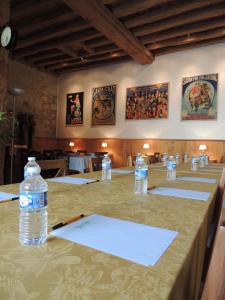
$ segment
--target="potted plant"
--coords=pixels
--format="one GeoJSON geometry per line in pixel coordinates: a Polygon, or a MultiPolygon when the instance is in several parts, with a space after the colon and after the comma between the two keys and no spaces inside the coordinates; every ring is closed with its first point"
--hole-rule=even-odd
{"type": "MultiPolygon", "coordinates": [[[[11,112],[0,112],[0,143],[4,145],[5,144],[9,143],[12,137],[12,130],[13,116],[11,112]]],[[[17,121],[18,120],[14,119],[15,124],[17,125],[17,121]]]]}

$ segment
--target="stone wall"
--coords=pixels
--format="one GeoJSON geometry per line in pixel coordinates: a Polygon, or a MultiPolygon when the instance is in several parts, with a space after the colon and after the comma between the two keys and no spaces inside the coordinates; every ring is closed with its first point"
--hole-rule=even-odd
{"type": "MultiPolygon", "coordinates": [[[[55,138],[56,136],[57,103],[57,79],[54,77],[45,73],[36,70],[30,67],[15,61],[9,60],[9,85],[24,89],[25,93],[16,99],[16,113],[26,113],[34,115],[35,126],[34,137],[42,137],[55,138]]],[[[12,100],[8,102],[12,105],[12,101],[12,100]]]]}

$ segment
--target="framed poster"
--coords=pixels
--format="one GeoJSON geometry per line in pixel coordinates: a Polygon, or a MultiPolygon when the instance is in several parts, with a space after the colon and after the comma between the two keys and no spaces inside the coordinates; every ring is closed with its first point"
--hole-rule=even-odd
{"type": "Polygon", "coordinates": [[[182,107],[181,116],[182,120],[202,120],[217,119],[217,94],[218,78],[218,74],[209,74],[207,75],[203,75],[190,77],[186,77],[182,79],[182,107]]]}
{"type": "Polygon", "coordinates": [[[94,88],[93,87],[92,104],[92,126],[99,125],[115,125],[115,116],[116,94],[116,85],[110,85],[102,87],[94,88]]]}
{"type": "Polygon", "coordinates": [[[79,92],[77,93],[73,93],[67,94],[67,99],[66,118],[66,125],[73,125],[71,126],[83,124],[83,92],[79,92]]]}
{"type": "Polygon", "coordinates": [[[127,88],[126,107],[126,113],[125,118],[128,120],[154,119],[168,118],[168,91],[169,83],[160,83],[146,86],[135,87],[131,88],[127,88]]]}

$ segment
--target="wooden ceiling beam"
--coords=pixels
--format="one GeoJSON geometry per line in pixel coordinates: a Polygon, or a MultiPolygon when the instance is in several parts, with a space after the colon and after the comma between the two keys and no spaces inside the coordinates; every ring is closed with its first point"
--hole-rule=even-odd
{"type": "Polygon", "coordinates": [[[68,6],[80,15],[86,20],[94,27],[97,29],[110,40],[114,42],[118,47],[122,49],[136,61],[142,64],[146,64],[151,63],[154,59],[153,55],[127,30],[119,20],[114,17],[114,16],[102,3],[95,0],[85,0],[79,1],[67,0],[63,0],[68,6]]]}
{"type": "Polygon", "coordinates": [[[86,42],[86,44],[87,46],[92,48],[102,46],[109,44],[113,43],[112,42],[108,40],[108,39],[103,36],[101,36],[101,37],[93,39],[90,40],[86,42]]]}
{"type": "Polygon", "coordinates": [[[12,23],[17,22],[27,17],[33,16],[38,12],[40,12],[52,9],[56,7],[61,2],[57,0],[44,0],[40,1],[28,0],[29,1],[24,1],[12,6],[11,13],[11,21],[14,22],[12,23]]]}
{"type": "MultiPolygon", "coordinates": [[[[123,51],[118,51],[114,57],[110,54],[112,53],[107,53],[95,56],[88,57],[87,60],[86,59],[83,63],[80,59],[75,60],[71,60],[69,63],[69,67],[79,66],[82,65],[89,64],[95,62],[102,61],[102,60],[115,58],[122,57],[128,55],[123,51]]],[[[63,64],[57,64],[59,63],[52,65],[48,67],[46,67],[46,69],[54,71],[56,69],[60,69],[66,67],[61,65],[63,64]]]]}
{"type": "MultiPolygon", "coordinates": [[[[35,62],[35,64],[42,66],[46,66],[47,67],[52,65],[53,64],[65,62],[75,61],[79,61],[81,60],[80,57],[76,56],[77,57],[70,57],[62,59],[62,57],[63,56],[59,55],[57,57],[42,59],[38,59],[40,60],[35,62]]],[[[92,59],[98,57],[102,57],[102,55],[105,55],[111,57],[117,57],[118,53],[119,52],[120,52],[119,48],[115,48],[115,46],[114,44],[110,47],[98,49],[98,53],[97,51],[94,55],[89,54],[85,55],[85,58],[89,59],[87,60],[92,59]]]]}
{"type": "Polygon", "coordinates": [[[47,30],[51,29],[49,27],[53,28],[53,25],[62,24],[63,22],[70,21],[74,20],[77,16],[74,12],[66,13],[58,12],[57,15],[51,17],[47,16],[41,20],[39,19],[27,21],[31,24],[27,24],[26,22],[16,25],[20,37],[23,38],[27,36],[29,34],[35,33],[40,30],[45,31],[43,30],[47,30]]]}
{"type": "Polygon", "coordinates": [[[158,50],[153,50],[155,56],[163,55],[180,51],[197,48],[199,47],[203,47],[216,44],[219,43],[224,43],[225,41],[225,37],[219,37],[221,38],[210,39],[198,42],[189,43],[184,45],[178,46],[174,46],[166,48],[156,49],[158,50]]]}
{"type": "Polygon", "coordinates": [[[197,0],[199,1],[194,0],[190,0],[190,1],[183,3],[185,2],[171,3],[169,4],[154,10],[153,11],[149,11],[139,16],[129,18],[129,19],[124,22],[124,23],[128,29],[132,28],[159,21],[164,19],[178,15],[182,13],[188,12],[197,9],[205,7],[214,4],[220,3],[223,1],[221,0],[197,0]]]}
{"type": "Polygon", "coordinates": [[[161,42],[150,44],[145,46],[151,50],[153,50],[161,48],[165,48],[173,46],[177,46],[190,43],[191,42],[199,42],[205,40],[223,37],[225,38],[225,27],[222,28],[213,30],[207,32],[197,33],[199,34],[194,34],[188,37],[188,36],[176,38],[165,40],[161,42]]]}
{"type": "Polygon", "coordinates": [[[94,68],[104,67],[107,65],[111,65],[126,62],[131,60],[130,56],[124,56],[126,57],[122,57],[111,59],[107,59],[100,62],[96,62],[89,64],[81,65],[76,67],[72,67],[58,71],[53,72],[57,75],[60,75],[72,72],[80,71],[89,69],[94,68]]]}
{"type": "Polygon", "coordinates": [[[142,26],[135,29],[133,31],[134,34],[139,37],[145,35],[165,30],[172,28],[176,28],[183,25],[188,24],[195,22],[201,21],[202,20],[206,20],[220,16],[225,15],[225,3],[222,4],[213,6],[214,7],[206,8],[179,15],[175,17],[169,18],[165,20],[161,21],[155,23],[142,26]]]}
{"type": "Polygon", "coordinates": [[[13,55],[22,57],[40,52],[44,50],[47,50],[55,48],[61,45],[64,45],[74,40],[74,41],[78,40],[83,41],[88,39],[91,38],[97,37],[101,35],[97,30],[93,29],[85,31],[83,31],[76,34],[70,34],[60,38],[53,39],[43,42],[36,44],[32,46],[21,49],[15,50],[13,51],[13,55]]]}
{"type": "Polygon", "coordinates": [[[64,53],[68,55],[73,58],[78,58],[78,56],[76,52],[71,49],[67,46],[68,47],[64,46],[59,46],[58,49],[62,51],[64,53]]]}
{"type": "Polygon", "coordinates": [[[55,25],[43,30],[39,30],[35,33],[33,32],[28,35],[24,38],[19,39],[17,47],[17,49],[24,48],[36,44],[40,42],[46,41],[50,39],[60,37],[67,33],[67,35],[70,31],[74,32],[79,31],[86,29],[90,27],[86,22],[80,19],[76,19],[71,21],[62,23],[55,25]]]}
{"type": "Polygon", "coordinates": [[[224,17],[214,18],[211,22],[206,21],[198,22],[197,22],[187,26],[182,26],[175,30],[172,29],[153,34],[147,35],[140,38],[141,42],[144,44],[153,42],[157,42],[181,36],[188,35],[199,32],[203,32],[212,29],[219,28],[225,26],[225,19],[224,17]]]}
{"type": "Polygon", "coordinates": [[[47,58],[56,57],[63,54],[60,50],[56,49],[51,49],[53,50],[41,51],[41,52],[26,56],[23,58],[27,61],[33,63],[39,60],[47,58]]]}
{"type": "Polygon", "coordinates": [[[77,41],[73,41],[69,44],[76,49],[80,50],[81,49],[86,50],[84,51],[90,54],[94,54],[94,51],[91,47],[87,46],[85,42],[77,41]]]}
{"type": "Polygon", "coordinates": [[[112,10],[114,15],[119,18],[124,17],[141,12],[154,7],[155,6],[161,5],[166,3],[168,2],[172,2],[172,0],[137,0],[131,0],[117,6],[112,10]]]}

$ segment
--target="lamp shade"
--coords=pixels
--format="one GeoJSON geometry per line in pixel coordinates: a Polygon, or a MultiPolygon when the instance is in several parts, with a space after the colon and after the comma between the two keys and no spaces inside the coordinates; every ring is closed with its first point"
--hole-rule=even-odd
{"type": "Polygon", "coordinates": [[[107,148],[107,143],[105,142],[103,142],[102,145],[103,148],[107,148]]]}
{"type": "Polygon", "coordinates": [[[149,149],[150,147],[151,146],[147,143],[146,142],[143,146],[144,149],[149,149]]]}
{"type": "Polygon", "coordinates": [[[75,145],[75,143],[74,142],[70,142],[69,145],[70,147],[74,147],[75,145]]]}
{"type": "Polygon", "coordinates": [[[203,151],[207,149],[207,146],[205,144],[201,144],[199,147],[200,148],[198,149],[203,151]]]}

